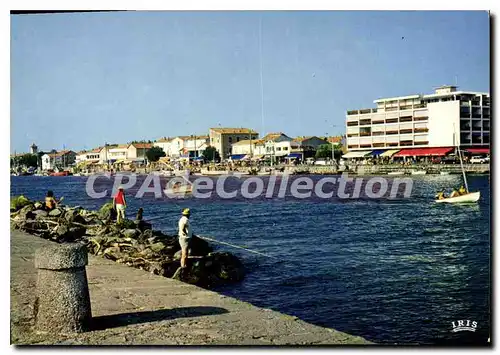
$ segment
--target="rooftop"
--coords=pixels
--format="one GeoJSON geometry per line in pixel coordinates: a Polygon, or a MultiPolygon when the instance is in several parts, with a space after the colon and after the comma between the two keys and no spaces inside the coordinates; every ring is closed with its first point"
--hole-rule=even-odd
{"type": "Polygon", "coordinates": [[[150,143],[133,143],[128,146],[128,147],[133,146],[138,149],[148,149],[152,147],[152,144],[150,143]]]}
{"type": "Polygon", "coordinates": [[[282,136],[289,138],[291,138],[287,136],[287,135],[282,132],[271,132],[273,133],[269,133],[260,139],[264,140],[262,141],[273,141],[282,136]]]}
{"type": "Polygon", "coordinates": [[[264,144],[264,140],[262,139],[256,139],[252,140],[248,139],[249,140],[241,140],[238,142],[232,144],[233,146],[236,145],[248,145],[253,144],[258,145],[262,145],[264,144]]]}
{"type": "Polygon", "coordinates": [[[223,134],[248,134],[252,133],[253,134],[258,134],[257,132],[251,129],[247,128],[222,128],[218,127],[220,128],[210,128],[210,131],[212,131],[223,134]]]}

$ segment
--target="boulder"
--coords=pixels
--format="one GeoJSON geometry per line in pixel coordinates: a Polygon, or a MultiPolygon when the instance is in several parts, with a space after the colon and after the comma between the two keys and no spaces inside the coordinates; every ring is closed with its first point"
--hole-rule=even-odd
{"type": "Polygon", "coordinates": [[[207,256],[203,258],[194,260],[190,259],[186,268],[177,270],[172,277],[178,280],[203,287],[209,288],[221,285],[240,281],[244,278],[245,270],[242,264],[237,257],[229,253],[223,252],[219,253],[211,253],[207,256]]]}
{"type": "Polygon", "coordinates": [[[59,208],[56,208],[54,209],[49,212],[49,216],[52,217],[59,217],[63,214],[63,210],[59,208]]]}
{"type": "Polygon", "coordinates": [[[190,242],[190,255],[195,256],[205,256],[209,254],[209,253],[213,251],[213,249],[208,242],[194,235],[193,235],[190,242]]]}
{"type": "Polygon", "coordinates": [[[107,221],[116,220],[116,209],[115,211],[112,201],[108,203],[104,204],[100,209],[98,213],[99,219],[107,221]]]}
{"type": "Polygon", "coordinates": [[[44,218],[48,216],[48,212],[44,210],[36,210],[32,212],[34,215],[36,219],[40,219],[44,218]]]}
{"type": "Polygon", "coordinates": [[[74,227],[70,227],[69,230],[69,236],[70,234],[73,240],[78,239],[84,236],[86,232],[86,227],[76,226],[74,227]]]}
{"type": "Polygon", "coordinates": [[[127,238],[133,238],[137,237],[140,233],[141,232],[135,229],[124,229],[126,230],[122,230],[122,232],[123,236],[127,238]]]}
{"type": "Polygon", "coordinates": [[[11,202],[10,206],[11,210],[17,211],[18,210],[26,206],[32,204],[30,203],[32,202],[23,195],[19,195],[21,196],[13,197],[11,198],[11,202]]]}
{"type": "Polygon", "coordinates": [[[17,215],[19,217],[18,219],[24,220],[36,218],[35,217],[34,213],[33,215],[34,207],[34,206],[30,204],[31,205],[27,205],[20,210],[17,215]]]}
{"type": "Polygon", "coordinates": [[[34,203],[35,210],[36,209],[42,209],[43,207],[43,203],[38,201],[34,203]]]}

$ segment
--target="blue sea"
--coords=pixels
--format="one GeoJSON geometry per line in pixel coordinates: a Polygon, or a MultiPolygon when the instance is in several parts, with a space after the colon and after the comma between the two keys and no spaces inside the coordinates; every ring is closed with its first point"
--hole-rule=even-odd
{"type": "MultiPolygon", "coordinates": [[[[361,336],[376,343],[395,344],[456,344],[461,343],[484,344],[490,335],[491,270],[490,213],[490,176],[480,175],[468,176],[469,190],[482,192],[478,204],[458,205],[436,204],[433,199],[436,191],[460,186],[461,177],[457,175],[441,176],[415,176],[410,197],[399,196],[371,199],[362,193],[360,198],[348,199],[311,197],[303,199],[294,198],[288,190],[283,198],[261,196],[250,200],[240,196],[225,200],[214,195],[206,200],[190,197],[177,199],[155,198],[154,193],[147,193],[141,198],[134,197],[141,184],[126,191],[128,198],[128,213],[132,218],[138,207],[143,207],[145,219],[154,218],[153,227],[174,234],[181,209],[188,207],[192,210],[191,223],[195,233],[264,253],[272,258],[221,245],[218,249],[233,252],[243,260],[248,270],[245,280],[240,283],[221,287],[216,291],[254,304],[298,317],[308,322],[361,336]],[[453,322],[468,320],[477,322],[476,331],[453,332],[453,322]]],[[[109,200],[112,180],[100,179],[99,191],[108,186],[107,197],[92,200],[85,191],[87,177],[55,177],[13,176],[11,180],[11,195],[23,194],[32,199],[42,200],[47,190],[52,189],[57,197],[64,196],[64,203],[96,209],[109,200]]],[[[227,190],[236,190],[246,179],[227,179],[227,190]]],[[[311,176],[316,183],[323,176],[311,176]]],[[[290,183],[298,177],[290,177],[290,183]]],[[[353,191],[352,183],[347,190],[353,191]]]]}

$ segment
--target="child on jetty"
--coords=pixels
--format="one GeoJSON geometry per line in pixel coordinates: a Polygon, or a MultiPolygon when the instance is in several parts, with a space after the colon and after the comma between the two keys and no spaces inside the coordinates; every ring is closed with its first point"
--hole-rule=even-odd
{"type": "Polygon", "coordinates": [[[117,223],[121,223],[125,218],[125,210],[127,206],[126,203],[125,194],[124,196],[123,186],[119,186],[118,193],[114,196],[113,201],[113,205],[117,212],[117,223]]]}

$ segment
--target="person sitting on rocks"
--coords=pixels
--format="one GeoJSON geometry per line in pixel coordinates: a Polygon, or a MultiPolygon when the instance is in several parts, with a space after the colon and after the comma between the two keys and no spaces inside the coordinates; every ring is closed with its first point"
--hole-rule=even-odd
{"type": "Polygon", "coordinates": [[[45,198],[45,209],[50,211],[57,207],[57,205],[62,201],[62,197],[58,202],[54,197],[54,194],[52,190],[49,190],[45,198]]]}

